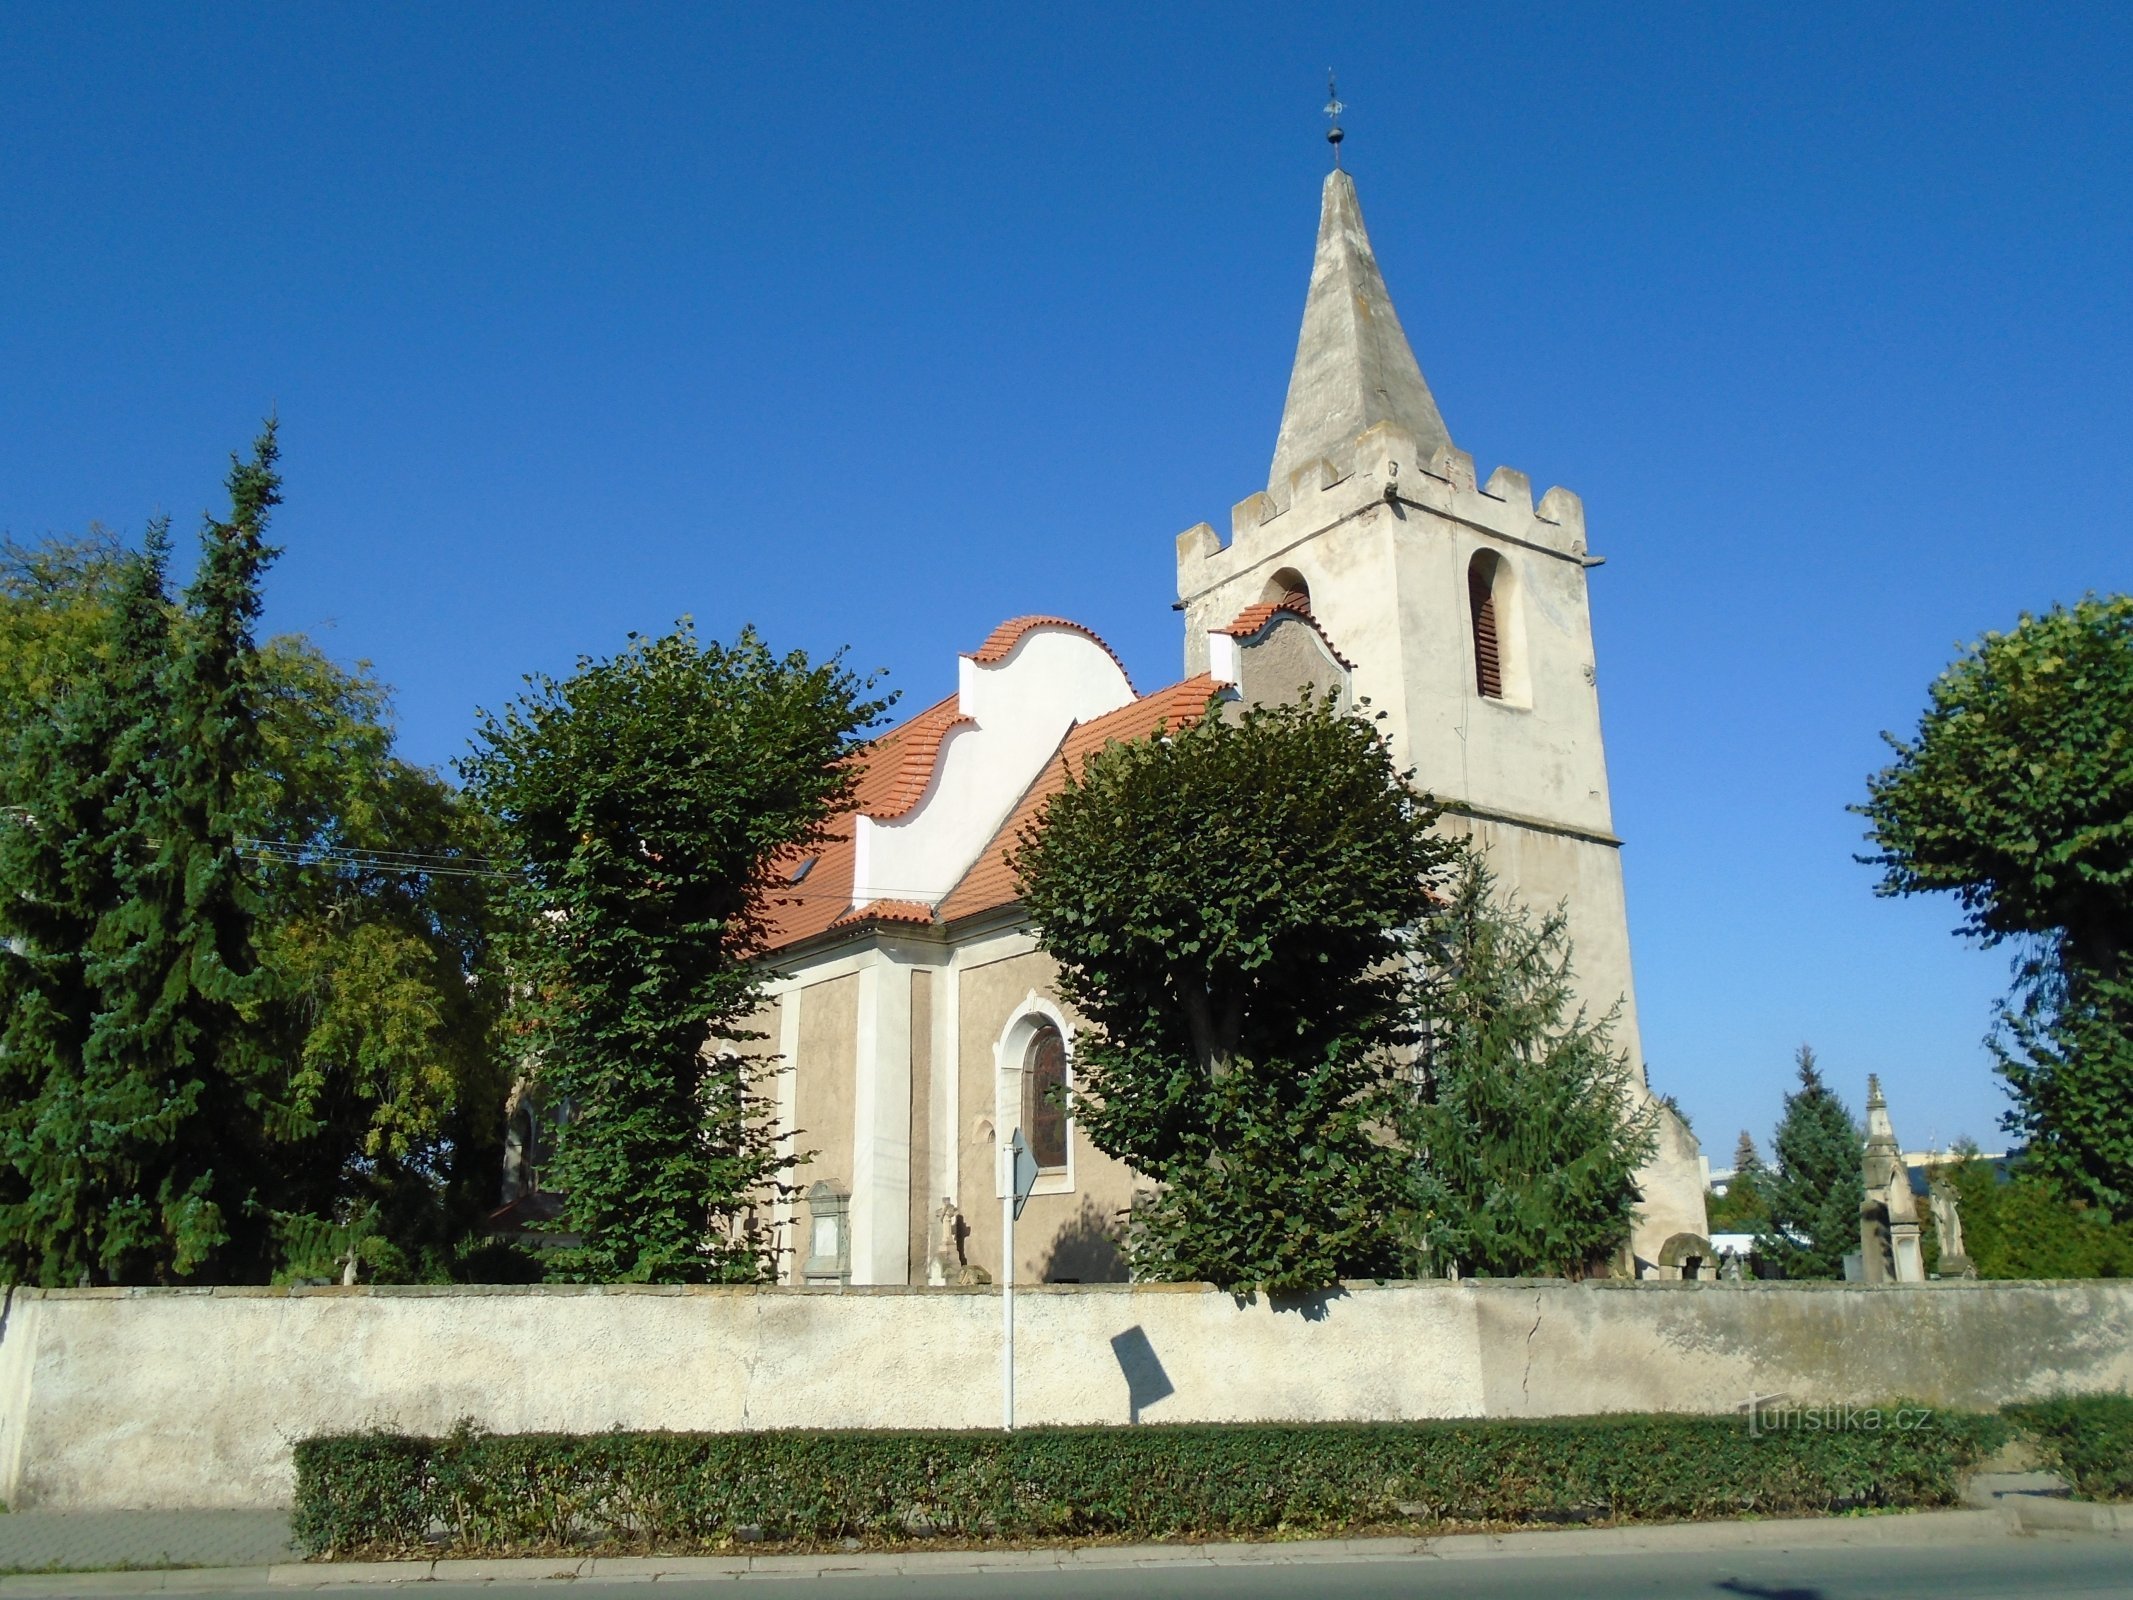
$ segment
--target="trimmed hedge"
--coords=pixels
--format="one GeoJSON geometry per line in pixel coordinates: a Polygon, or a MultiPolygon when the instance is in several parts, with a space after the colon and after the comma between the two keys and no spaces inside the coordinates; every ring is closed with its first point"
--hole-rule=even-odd
{"type": "Polygon", "coordinates": [[[737,1538],[784,1543],[1032,1540],[1064,1537],[1146,1539],[1333,1532],[1390,1525],[1706,1518],[1953,1504],[1959,1472],[2000,1439],[1998,1418],[1947,1413],[1912,1431],[1784,1431],[1752,1436],[1742,1417],[1671,1416],[1339,1425],[1219,1425],[1038,1429],[1005,1433],[852,1431],[707,1434],[489,1435],[464,1427],[443,1440],[370,1433],[312,1438],[296,1446],[295,1538],[312,1555],[530,1554],[601,1548],[677,1552],[722,1548],[737,1538]]]}
{"type": "Polygon", "coordinates": [[[2065,1396],[2041,1402],[2010,1405],[2002,1412],[2010,1421],[2034,1434],[2053,1456],[2079,1498],[2098,1500],[2133,1500],[2133,1397],[2119,1395],[2065,1396]]]}

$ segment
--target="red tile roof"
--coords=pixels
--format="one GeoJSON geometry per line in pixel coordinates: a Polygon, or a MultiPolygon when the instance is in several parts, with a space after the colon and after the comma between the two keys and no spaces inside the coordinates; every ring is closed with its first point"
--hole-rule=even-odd
{"type": "Polygon", "coordinates": [[[1312,614],[1307,601],[1299,594],[1289,594],[1276,601],[1259,603],[1248,607],[1227,625],[1213,631],[1241,639],[1254,637],[1266,628],[1282,613],[1293,614],[1317,632],[1336,662],[1349,671],[1354,670],[1354,663],[1344,657],[1312,614]]]}
{"type": "Polygon", "coordinates": [[[958,697],[953,694],[871,741],[856,757],[865,764],[855,786],[853,810],[884,821],[907,813],[922,797],[934,771],[940,746],[952,728],[972,724],[972,719],[960,713],[958,697]]]}
{"type": "Polygon", "coordinates": [[[880,899],[871,901],[838,918],[829,925],[834,928],[854,927],[874,923],[896,923],[930,925],[935,921],[934,908],[923,903],[897,900],[880,899]]]}
{"type": "MultiPolygon", "coordinates": [[[[1019,896],[1007,858],[1019,833],[1063,784],[1064,775],[1111,742],[1138,738],[1197,720],[1219,686],[1205,674],[1136,700],[1112,712],[1072,728],[972,866],[937,908],[913,901],[879,900],[853,908],[853,815],[889,819],[906,814],[927,792],[946,734],[966,721],[953,694],[870,741],[850,758],[860,767],[850,809],[831,821],[828,838],[805,856],[787,857],[774,865],[765,892],[769,951],[780,950],[825,933],[887,923],[922,926],[1012,904],[1019,896]],[[809,858],[813,863],[796,882],[791,874],[809,858]]],[[[1089,630],[1064,619],[1038,617],[1003,624],[972,657],[982,662],[1002,660],[1022,635],[1038,625],[1064,626],[1103,643],[1089,630]]]]}
{"type": "Polygon", "coordinates": [[[1016,903],[1020,891],[1008,859],[1021,832],[1038,818],[1046,802],[1063,788],[1069,771],[1077,774],[1089,758],[1112,743],[1148,737],[1162,729],[1186,726],[1198,721],[1220,686],[1203,674],[1142,698],[1103,716],[1072,728],[974,864],[939,906],[943,922],[1016,903]]]}
{"type": "Polygon", "coordinates": [[[1012,619],[999,625],[976,651],[966,652],[966,657],[983,666],[993,665],[1005,659],[1025,635],[1036,628],[1045,626],[1063,628],[1083,635],[1099,645],[1119,667],[1121,674],[1127,676],[1130,690],[1130,676],[1112,648],[1091,629],[1070,619],[1052,616],[1032,615],[1012,619]]]}

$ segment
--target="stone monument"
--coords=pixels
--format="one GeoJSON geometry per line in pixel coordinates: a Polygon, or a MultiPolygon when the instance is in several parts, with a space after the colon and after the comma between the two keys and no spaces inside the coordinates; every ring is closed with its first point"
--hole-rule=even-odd
{"type": "Polygon", "coordinates": [[[1870,1075],[1866,1142],[1862,1170],[1865,1195],[1861,1210],[1860,1232],[1863,1281],[1870,1283],[1925,1281],[1917,1208],[1910,1179],[1876,1075],[1870,1075]]]}

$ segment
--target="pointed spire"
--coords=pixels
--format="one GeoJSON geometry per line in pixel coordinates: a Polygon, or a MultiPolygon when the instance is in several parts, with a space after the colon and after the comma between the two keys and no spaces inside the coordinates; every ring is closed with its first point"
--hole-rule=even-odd
{"type": "Polygon", "coordinates": [[[1299,342],[1269,481],[1275,499],[1286,502],[1289,473],[1318,456],[1340,457],[1356,435],[1379,422],[1392,422],[1415,436],[1426,461],[1451,440],[1391,303],[1364,226],[1352,179],[1338,168],[1325,181],[1315,259],[1299,342]]]}

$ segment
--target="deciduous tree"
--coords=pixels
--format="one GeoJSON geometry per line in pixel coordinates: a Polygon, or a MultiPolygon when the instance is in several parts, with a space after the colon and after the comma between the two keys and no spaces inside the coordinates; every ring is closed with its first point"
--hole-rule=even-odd
{"type": "Polygon", "coordinates": [[[1887,737],[1896,759],[1870,779],[1866,805],[1883,894],[1953,892],[1965,914],[1961,930],[1987,942],[2020,941],[2017,1000],[2003,1009],[1998,1055],[2015,1103],[2005,1125],[2027,1139],[2030,1166],[2079,1198],[2133,1219],[2133,811],[2133,596],[2090,597],[2070,607],[2056,607],[1969,646],[1931,687],[1929,705],[1913,740],[1887,737]]]}
{"type": "Polygon", "coordinates": [[[572,1108],[550,1171],[584,1247],[559,1259],[560,1271],[583,1279],[669,1282],[755,1280],[771,1271],[774,1245],[761,1209],[786,1172],[750,1061],[735,1051],[762,996],[766,865],[813,842],[850,790],[849,740],[884,708],[839,664],[776,655],[749,629],[730,646],[700,641],[686,619],[669,636],[639,640],[608,661],[584,660],[567,680],[540,679],[500,714],[484,714],[467,772],[473,792],[496,820],[521,871],[513,886],[525,929],[520,976],[539,1023],[537,1066],[544,1088],[572,1108]]]}
{"type": "Polygon", "coordinates": [[[1059,990],[1088,1023],[1076,1042],[1074,1116],[1093,1143],[1161,1184],[1132,1217],[1126,1245],[1138,1276],[1280,1292],[1326,1289],[1344,1276],[1383,1274],[1401,1265],[1394,1223],[1406,1172],[1388,1141],[1388,1085],[1411,1034],[1408,961],[1453,847],[1433,831],[1436,809],[1403,780],[1373,724],[1318,700],[1207,716],[1154,738],[1111,745],[1069,778],[1019,844],[1013,861],[1042,946],[1060,963],[1059,990]]]}

